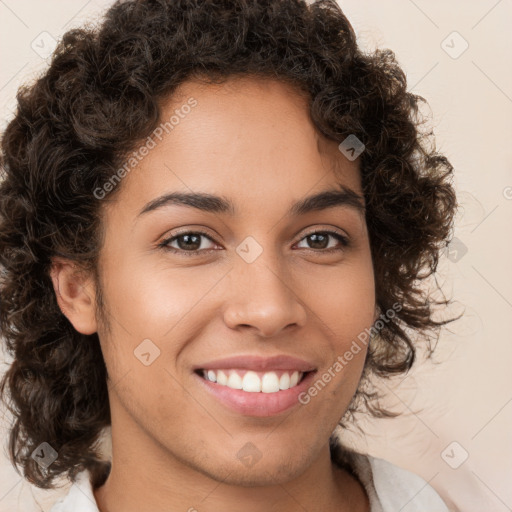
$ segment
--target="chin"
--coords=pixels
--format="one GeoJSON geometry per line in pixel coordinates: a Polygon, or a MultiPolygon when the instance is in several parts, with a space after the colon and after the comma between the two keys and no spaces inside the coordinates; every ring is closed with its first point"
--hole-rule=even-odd
{"type": "MultiPolygon", "coordinates": [[[[308,451],[304,448],[299,452],[296,444],[291,445],[288,450],[259,449],[249,441],[243,445],[241,449],[236,451],[233,457],[226,459],[226,452],[217,455],[224,458],[223,463],[210,468],[204,468],[209,476],[228,485],[248,487],[259,487],[269,485],[285,484],[301,475],[312,463],[314,457],[308,456],[308,451]]],[[[219,460],[214,456],[211,460],[219,460]]]]}
{"type": "Polygon", "coordinates": [[[228,485],[246,487],[260,487],[284,484],[292,480],[301,474],[307,467],[295,467],[288,463],[285,465],[280,461],[275,461],[275,463],[268,463],[264,465],[257,464],[251,468],[244,467],[239,463],[232,465],[231,470],[227,477],[223,478],[222,476],[217,474],[215,480],[222,480],[223,483],[228,485]]]}

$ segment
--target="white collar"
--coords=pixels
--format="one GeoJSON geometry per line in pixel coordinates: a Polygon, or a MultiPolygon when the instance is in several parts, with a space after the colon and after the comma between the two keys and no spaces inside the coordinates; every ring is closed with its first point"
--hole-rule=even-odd
{"type": "Polygon", "coordinates": [[[86,469],[78,474],[75,481],[70,488],[67,494],[58,500],[53,506],[49,512],[99,512],[99,510],[94,496],[92,484],[90,479],[92,474],[86,469]]]}

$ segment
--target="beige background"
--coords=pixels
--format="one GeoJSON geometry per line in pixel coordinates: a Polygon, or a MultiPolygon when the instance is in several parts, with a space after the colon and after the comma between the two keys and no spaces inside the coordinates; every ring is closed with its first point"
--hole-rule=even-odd
{"type": "MultiPolygon", "coordinates": [[[[512,49],[512,3],[508,0],[451,1],[401,0],[342,0],[340,4],[351,21],[364,48],[387,47],[393,50],[408,76],[409,89],[429,100],[438,150],[446,154],[456,169],[456,185],[461,205],[455,232],[460,250],[440,260],[439,281],[444,284],[445,293],[459,301],[452,311],[466,310],[465,317],[442,335],[436,360],[445,362],[437,365],[425,364],[404,380],[388,384],[389,401],[405,414],[394,420],[368,420],[365,437],[351,436],[358,447],[418,473],[434,487],[454,510],[469,512],[501,512],[512,510],[512,440],[510,433],[512,422],[512,271],[512,242],[510,223],[512,215],[512,70],[510,53],[512,49]]],[[[2,124],[10,117],[17,86],[45,68],[44,50],[52,47],[50,34],[57,40],[66,30],[94,17],[112,3],[105,0],[16,0],[0,0],[0,46],[1,50],[0,101],[2,124]]],[[[66,489],[48,492],[32,487],[16,473],[5,456],[6,426],[10,418],[4,417],[0,434],[4,444],[0,459],[0,511],[46,511],[66,489]]]]}

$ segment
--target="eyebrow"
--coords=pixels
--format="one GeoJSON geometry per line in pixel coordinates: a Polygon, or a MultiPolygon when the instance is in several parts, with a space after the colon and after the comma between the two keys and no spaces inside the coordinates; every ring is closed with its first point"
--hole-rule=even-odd
{"type": "MultiPolygon", "coordinates": [[[[236,215],[236,209],[232,201],[224,197],[205,193],[195,193],[173,192],[161,196],[147,203],[136,217],[169,205],[176,205],[194,208],[208,213],[225,214],[232,216],[236,215]]],[[[326,190],[307,197],[298,201],[291,206],[287,213],[288,216],[299,216],[313,211],[317,211],[335,207],[348,207],[354,209],[359,213],[363,213],[365,210],[364,198],[351,189],[339,184],[340,190],[334,189],[326,190]]]]}

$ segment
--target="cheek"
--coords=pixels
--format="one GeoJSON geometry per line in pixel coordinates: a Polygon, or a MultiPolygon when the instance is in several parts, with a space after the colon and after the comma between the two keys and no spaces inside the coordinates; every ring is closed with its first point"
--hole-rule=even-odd
{"type": "Polygon", "coordinates": [[[373,269],[370,261],[363,257],[358,261],[352,261],[330,269],[320,268],[315,271],[304,274],[303,278],[297,281],[300,287],[299,295],[314,313],[313,319],[321,320],[320,325],[324,325],[326,337],[332,341],[334,347],[341,351],[350,340],[355,339],[358,335],[372,324],[375,311],[375,289],[373,269]]]}
{"type": "Polygon", "coordinates": [[[198,267],[166,268],[161,263],[139,264],[135,263],[128,265],[120,265],[110,273],[108,285],[108,298],[112,307],[112,311],[116,313],[118,322],[135,337],[153,337],[160,339],[169,336],[173,329],[182,329],[187,316],[194,308],[201,307],[200,303],[223,275],[216,270],[202,270],[198,267]]]}
{"type": "Polygon", "coordinates": [[[357,264],[349,265],[333,270],[329,276],[311,275],[303,283],[307,299],[306,303],[312,312],[310,317],[324,341],[325,365],[318,373],[313,384],[314,389],[310,388],[311,396],[322,395],[325,400],[332,401],[339,407],[340,403],[347,405],[357,388],[364,366],[370,329],[374,321],[375,307],[375,294],[373,269],[370,261],[360,260],[357,264]],[[311,286],[316,280],[317,286],[311,286]]]}
{"type": "Polygon", "coordinates": [[[190,378],[188,374],[190,363],[183,360],[182,354],[186,357],[188,344],[201,337],[202,330],[213,312],[207,309],[208,295],[223,276],[225,270],[200,271],[197,267],[174,269],[160,268],[158,263],[147,268],[142,265],[120,263],[112,266],[105,287],[105,300],[109,313],[107,317],[111,326],[111,334],[100,335],[109,374],[114,383],[128,375],[131,384],[127,383],[125,391],[132,401],[142,405],[140,401],[161,408],[161,413],[165,414],[164,405],[171,403],[183,410],[187,408],[190,397],[180,384],[190,378]]]}

